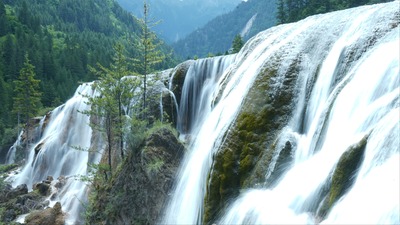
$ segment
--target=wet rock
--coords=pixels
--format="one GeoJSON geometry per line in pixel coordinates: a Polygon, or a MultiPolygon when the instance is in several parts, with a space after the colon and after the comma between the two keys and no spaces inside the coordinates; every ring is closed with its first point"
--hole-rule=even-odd
{"type": "Polygon", "coordinates": [[[49,208],[39,211],[35,211],[28,215],[25,219],[25,223],[28,225],[35,225],[39,224],[44,225],[61,225],[65,224],[65,216],[63,212],[62,213],[61,205],[58,201],[54,206],[53,208],[49,208]]]}
{"type": "Polygon", "coordinates": [[[15,218],[16,220],[17,214],[14,209],[8,209],[8,211],[7,209],[3,215],[3,221],[6,222],[10,222],[14,220],[15,218]]]}
{"type": "Polygon", "coordinates": [[[34,185],[33,190],[37,190],[41,195],[46,196],[49,194],[51,189],[50,188],[50,184],[43,182],[42,183],[38,183],[34,185]]]}
{"type": "Polygon", "coordinates": [[[349,188],[353,185],[355,176],[363,159],[368,138],[368,136],[366,136],[357,143],[350,147],[344,152],[340,158],[338,163],[335,168],[333,173],[332,180],[329,191],[317,213],[318,218],[324,218],[330,210],[334,203],[344,195],[349,188]]]}
{"type": "Polygon", "coordinates": [[[290,64],[286,71],[279,71],[279,62],[267,62],[267,64],[257,77],[252,87],[246,97],[236,119],[233,123],[231,127],[224,136],[224,141],[214,158],[213,164],[211,170],[212,172],[207,180],[207,191],[204,202],[204,212],[203,223],[207,224],[217,219],[219,211],[227,206],[226,204],[239,195],[239,190],[246,187],[251,187],[257,184],[265,182],[265,172],[270,164],[273,157],[279,149],[274,146],[275,140],[280,131],[287,123],[290,117],[294,104],[295,85],[300,63],[301,56],[290,64]],[[280,90],[275,90],[278,85],[280,90]]]}
{"type": "Polygon", "coordinates": [[[158,218],[164,207],[172,188],[178,167],[184,151],[184,147],[179,141],[176,135],[169,128],[160,128],[147,137],[141,150],[132,152],[128,155],[121,166],[121,170],[114,179],[114,181],[110,187],[99,186],[92,214],[89,218],[86,218],[86,222],[92,224],[134,224],[138,225],[151,224],[156,224],[158,218]],[[106,207],[108,209],[107,213],[103,212],[106,207]]]}
{"type": "Polygon", "coordinates": [[[57,183],[54,185],[55,187],[60,189],[61,188],[66,184],[66,180],[65,176],[60,176],[59,178],[58,176],[57,183]]]}
{"type": "Polygon", "coordinates": [[[11,199],[21,195],[27,194],[28,192],[28,188],[26,184],[20,184],[22,185],[18,185],[15,189],[10,190],[6,195],[7,200],[8,199],[11,199]]]}

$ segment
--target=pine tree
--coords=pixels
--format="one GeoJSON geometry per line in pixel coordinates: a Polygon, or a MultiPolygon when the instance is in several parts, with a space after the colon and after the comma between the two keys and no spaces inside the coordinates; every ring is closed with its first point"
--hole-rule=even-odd
{"type": "Polygon", "coordinates": [[[165,59],[165,55],[158,49],[162,43],[160,42],[156,42],[156,35],[150,29],[158,24],[158,22],[155,22],[149,18],[149,9],[148,5],[145,0],[143,6],[144,17],[141,24],[142,26],[142,34],[140,39],[140,43],[138,43],[138,47],[140,54],[140,59],[137,66],[143,77],[143,104],[142,108],[143,114],[143,119],[147,121],[147,96],[146,98],[148,82],[147,78],[148,74],[149,74],[155,71],[155,66],[160,63],[165,59]]]}
{"type": "Polygon", "coordinates": [[[120,152],[121,158],[124,158],[124,124],[126,124],[127,112],[124,108],[129,108],[131,101],[134,97],[136,88],[140,86],[140,81],[134,78],[125,77],[132,74],[128,69],[127,59],[124,53],[125,50],[122,44],[116,44],[114,48],[115,54],[113,58],[113,62],[109,69],[98,63],[98,69],[91,67],[90,70],[100,78],[93,84],[98,94],[95,96],[84,96],[88,98],[88,103],[91,107],[90,111],[82,112],[90,116],[95,116],[104,121],[104,126],[95,123],[91,123],[92,128],[101,132],[106,135],[105,136],[108,154],[108,163],[111,170],[111,161],[113,149],[117,148],[120,152]]]}
{"type": "Polygon", "coordinates": [[[284,0],[278,0],[277,5],[277,15],[276,13],[277,22],[278,24],[282,24],[286,22],[286,18],[285,5],[284,0]]]}
{"type": "Polygon", "coordinates": [[[8,26],[6,14],[5,6],[3,2],[3,0],[0,0],[0,37],[6,34],[7,32],[8,26]]]}
{"type": "Polygon", "coordinates": [[[233,42],[232,43],[232,53],[238,53],[241,49],[243,47],[244,43],[241,36],[239,35],[241,34],[237,34],[234,38],[233,42]]]}
{"type": "Polygon", "coordinates": [[[15,96],[13,99],[14,103],[13,106],[14,112],[18,114],[18,117],[22,117],[22,121],[27,123],[26,136],[27,144],[29,141],[29,128],[31,124],[29,124],[29,119],[37,115],[38,111],[41,106],[41,93],[39,90],[39,86],[40,80],[36,80],[35,77],[34,66],[30,62],[29,58],[27,54],[25,54],[25,60],[18,79],[14,81],[15,88],[14,90],[15,96]]]}

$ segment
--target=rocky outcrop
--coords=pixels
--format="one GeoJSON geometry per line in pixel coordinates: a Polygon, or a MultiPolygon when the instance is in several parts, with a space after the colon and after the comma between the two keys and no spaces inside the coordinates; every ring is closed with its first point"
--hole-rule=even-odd
{"type": "Polygon", "coordinates": [[[106,187],[97,187],[94,197],[94,205],[91,206],[91,212],[87,220],[88,223],[95,224],[155,224],[171,191],[179,164],[184,151],[184,147],[170,128],[161,127],[152,132],[146,139],[141,148],[136,151],[131,151],[127,156],[112,179],[111,184],[106,187]]]}
{"type": "Polygon", "coordinates": [[[337,165],[333,172],[332,179],[330,184],[328,193],[325,198],[320,208],[317,213],[317,218],[324,218],[330,210],[334,203],[342,197],[346,192],[352,186],[354,182],[354,178],[363,160],[368,138],[369,137],[365,137],[357,143],[347,149],[341,156],[337,165]]]}
{"type": "MultiPolygon", "coordinates": [[[[49,204],[49,200],[45,200],[51,192],[51,183],[54,179],[48,175],[47,179],[39,183],[33,184],[33,191],[29,192],[26,184],[21,184],[14,188],[12,188],[10,184],[5,184],[0,190],[0,224],[4,223],[8,224],[13,222],[18,216],[30,213],[26,218],[31,218],[31,222],[27,224],[64,224],[64,217],[61,211],[61,206],[56,205],[54,208],[47,208],[49,204]]],[[[59,185],[59,183],[63,180],[59,178],[55,186],[59,185]]]]}
{"type": "MultiPolygon", "coordinates": [[[[296,90],[294,90],[299,68],[299,56],[286,70],[282,76],[278,78],[278,68],[279,62],[274,62],[265,66],[263,70],[257,77],[253,86],[246,97],[235,122],[225,136],[225,141],[216,154],[208,181],[208,187],[204,202],[205,209],[203,223],[207,224],[211,221],[215,220],[220,210],[224,208],[230,199],[234,198],[238,195],[241,188],[265,182],[265,172],[277,151],[274,140],[277,138],[278,133],[289,120],[293,107],[293,101],[296,90]],[[278,91],[275,86],[280,86],[278,91]]],[[[287,146],[287,150],[281,152],[287,154],[291,147],[287,146]]],[[[286,164],[287,160],[280,159],[286,164]]]]}
{"type": "Polygon", "coordinates": [[[171,80],[172,84],[170,84],[171,88],[170,89],[174,94],[178,103],[180,103],[183,86],[187,72],[189,68],[195,61],[193,60],[188,60],[178,65],[175,69],[174,74],[171,80]]]}
{"type": "Polygon", "coordinates": [[[37,224],[46,225],[64,225],[65,223],[65,216],[63,212],[62,211],[60,202],[58,202],[52,207],[54,208],[49,208],[39,211],[35,211],[28,215],[25,219],[25,221],[26,225],[39,225],[37,224]]]}
{"type": "Polygon", "coordinates": [[[41,195],[36,192],[28,192],[28,187],[24,184],[23,184],[11,189],[11,186],[7,185],[0,194],[0,209],[4,209],[0,213],[0,223],[2,222],[7,224],[11,222],[16,219],[18,215],[26,214],[33,210],[37,210],[44,209],[48,204],[48,202],[41,202],[45,199],[41,195]]]}

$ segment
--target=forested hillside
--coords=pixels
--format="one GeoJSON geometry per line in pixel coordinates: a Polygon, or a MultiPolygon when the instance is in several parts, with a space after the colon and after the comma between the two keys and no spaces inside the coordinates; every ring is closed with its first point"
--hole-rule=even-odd
{"type": "MultiPolygon", "coordinates": [[[[150,15],[156,20],[161,20],[160,24],[154,30],[163,37],[167,41],[172,43],[184,37],[191,32],[196,29],[203,26],[208,22],[217,16],[230,11],[242,1],[240,0],[162,0],[147,0],[151,8],[150,15]]],[[[117,0],[121,5],[123,7],[139,18],[143,16],[142,8],[143,2],[142,0],[117,0]]]]}
{"type": "Polygon", "coordinates": [[[243,39],[247,40],[255,34],[276,24],[275,16],[276,14],[276,0],[248,0],[247,2],[243,2],[237,6],[234,10],[226,14],[217,17],[208,23],[203,27],[193,32],[183,39],[177,42],[173,45],[175,52],[183,57],[192,57],[196,55],[202,58],[210,53],[216,54],[219,53],[224,53],[229,50],[236,35],[242,33],[243,39]]]}
{"type": "Polygon", "coordinates": [[[306,17],[311,15],[324,13],[363,5],[370,4],[380,3],[392,1],[393,0],[305,0],[278,0],[278,6],[277,19],[278,23],[284,23],[295,22],[300,20],[306,17]]]}
{"type": "MultiPolygon", "coordinates": [[[[94,66],[98,63],[108,66],[114,53],[113,47],[118,41],[126,47],[126,53],[130,58],[138,55],[137,48],[133,43],[138,40],[142,29],[139,21],[124,10],[113,0],[87,0],[83,1],[71,0],[58,1],[54,0],[0,0],[0,133],[0,147],[5,144],[9,131],[8,128],[14,127],[17,122],[16,114],[12,113],[15,82],[23,65],[26,54],[34,68],[35,78],[40,80],[41,104],[43,108],[57,106],[73,95],[79,82],[84,81],[90,81],[95,79],[94,75],[89,72],[88,65],[94,66]]],[[[159,66],[165,68],[173,66],[174,61],[171,55],[159,66]]],[[[172,52],[167,47],[163,46],[165,52],[172,52]]]]}

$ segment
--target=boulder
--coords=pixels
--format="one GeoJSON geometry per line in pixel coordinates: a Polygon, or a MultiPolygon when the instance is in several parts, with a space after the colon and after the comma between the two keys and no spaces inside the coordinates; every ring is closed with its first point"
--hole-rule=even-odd
{"type": "Polygon", "coordinates": [[[49,208],[39,211],[35,211],[28,215],[25,219],[25,223],[28,225],[35,225],[39,224],[44,225],[64,225],[65,223],[65,216],[63,212],[62,213],[61,205],[58,201],[53,207],[54,208],[49,208]]]}
{"type": "Polygon", "coordinates": [[[27,194],[28,192],[28,188],[26,184],[23,184],[19,185],[15,188],[10,190],[6,195],[6,199],[11,199],[21,195],[27,194]]]}
{"type": "Polygon", "coordinates": [[[120,167],[120,170],[113,179],[111,186],[107,187],[103,184],[96,187],[97,191],[90,215],[85,221],[90,224],[134,224],[138,225],[151,224],[155,224],[165,206],[166,201],[171,193],[177,170],[185,148],[178,139],[176,134],[169,128],[162,127],[156,130],[147,137],[141,148],[136,151],[131,151],[127,156],[120,167]],[[106,213],[104,209],[108,209],[106,213]]]}

